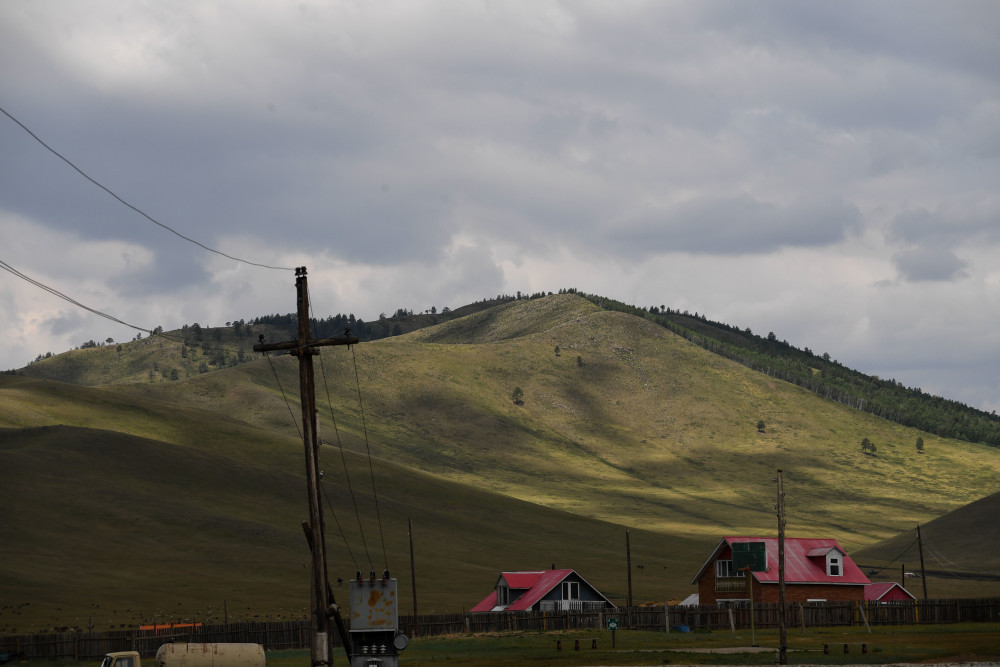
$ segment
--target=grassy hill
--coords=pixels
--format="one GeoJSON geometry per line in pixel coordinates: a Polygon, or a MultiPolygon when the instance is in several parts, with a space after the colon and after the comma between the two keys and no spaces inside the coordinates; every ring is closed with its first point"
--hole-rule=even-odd
{"type": "MultiPolygon", "coordinates": [[[[921,526],[925,568],[928,574],[927,591],[929,597],[939,597],[952,595],[959,591],[969,595],[970,586],[984,586],[984,590],[993,590],[1000,585],[1000,562],[996,556],[1000,551],[1000,532],[995,529],[1000,511],[1000,492],[996,492],[937,518],[921,526]]],[[[854,557],[867,569],[877,569],[873,580],[902,581],[901,573],[904,565],[907,572],[920,573],[920,550],[915,529],[911,529],[859,551],[854,557]]],[[[907,578],[904,585],[919,598],[923,593],[923,581],[907,578]]]]}
{"type": "MultiPolygon", "coordinates": [[[[283,438],[264,438],[272,450],[267,458],[195,448],[96,429],[58,426],[0,431],[0,461],[6,474],[0,497],[5,513],[0,528],[1,631],[13,633],[30,629],[66,626],[107,628],[165,619],[221,621],[225,609],[230,620],[300,618],[307,616],[310,559],[299,523],[307,514],[299,444],[283,438]]],[[[400,588],[405,611],[412,609],[407,519],[413,520],[418,592],[422,613],[468,609],[488,593],[502,568],[533,569],[573,565],[611,596],[625,598],[624,531],[618,526],[526,503],[378,460],[376,478],[386,548],[383,553],[366,461],[349,453],[346,458],[361,512],[358,520],[343,485],[328,482],[343,479],[339,453],[324,448],[325,494],[336,513],[327,512],[330,576],[349,579],[357,568],[381,570],[386,564],[404,583],[400,588]]],[[[702,548],[689,538],[634,530],[631,536],[634,563],[687,561],[702,548]]],[[[667,599],[667,580],[651,570],[648,577],[637,571],[633,588],[639,599],[667,599]]]]}
{"type": "MultiPolygon", "coordinates": [[[[836,403],[713,354],[647,319],[602,308],[574,294],[513,301],[401,335],[347,348],[326,348],[316,364],[322,439],[331,446],[342,442],[358,480],[367,480],[367,460],[354,455],[373,451],[390,563],[409,599],[406,517],[414,517],[423,607],[456,610],[472,606],[489,590],[500,570],[572,566],[611,596],[624,597],[624,527],[631,528],[636,600],[678,598],[692,591],[689,581],[722,534],[774,534],[774,470],[784,469],[789,536],[832,536],[851,551],[876,544],[976,500],[993,489],[1000,470],[1000,450],[922,433],[836,403]],[[862,453],[859,443],[866,437],[878,446],[877,457],[862,453]],[[921,455],[913,444],[920,435],[926,446],[921,455]],[[511,399],[519,386],[523,404],[511,399]]],[[[24,377],[0,376],[0,465],[19,481],[0,490],[0,502],[32,511],[3,525],[0,544],[24,544],[0,565],[0,592],[3,599],[59,601],[79,581],[76,619],[87,612],[82,598],[102,593],[145,616],[173,593],[175,607],[204,616],[240,594],[253,614],[290,614],[302,608],[308,581],[299,519],[306,514],[301,478],[297,360],[285,355],[212,365],[206,373],[184,365],[174,381],[148,370],[204,360],[181,355],[181,343],[156,338],[71,353],[31,365],[30,372],[103,386],[79,386],[24,377]],[[103,544],[134,539],[141,554],[126,577],[130,585],[113,589],[106,575],[59,577],[58,554],[80,553],[86,572],[124,572],[129,560],[103,561],[103,544]],[[35,491],[27,481],[46,468],[81,496],[79,515],[54,480],[35,491]],[[103,496],[102,476],[119,464],[128,487],[120,497],[103,496]],[[149,520],[132,524],[112,504],[130,497],[149,520]],[[245,565],[232,557],[233,546],[253,555],[245,565]],[[220,489],[215,496],[192,493],[192,489],[220,489]],[[30,558],[35,543],[49,557],[30,558]],[[274,537],[253,542],[257,529],[274,537]],[[184,566],[184,554],[203,567],[184,566]],[[185,460],[196,464],[185,479],[185,460]]],[[[351,507],[339,475],[327,473],[334,507],[351,507]]],[[[1000,568],[997,550],[975,551],[989,569],[1000,568]]],[[[343,523],[353,550],[360,540],[351,514],[343,523]]],[[[324,467],[335,471],[340,453],[324,446],[324,467]]],[[[370,498],[362,498],[363,523],[374,520],[370,498]]],[[[241,344],[234,332],[222,332],[220,346],[241,344]]],[[[352,562],[345,549],[331,556],[331,563],[352,562]]]]}

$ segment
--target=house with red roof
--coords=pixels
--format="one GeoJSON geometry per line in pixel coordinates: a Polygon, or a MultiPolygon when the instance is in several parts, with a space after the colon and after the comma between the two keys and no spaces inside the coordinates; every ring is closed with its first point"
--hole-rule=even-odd
{"type": "Polygon", "coordinates": [[[598,608],[616,608],[607,598],[572,569],[553,569],[541,571],[502,572],[493,591],[470,610],[473,612],[508,611],[573,611],[598,608]]]}
{"type": "MultiPolygon", "coordinates": [[[[698,586],[700,604],[759,602],[779,602],[778,538],[772,537],[725,537],[718,544],[691,583],[698,586]],[[740,569],[744,552],[753,550],[760,555],[749,569],[740,569]]],[[[834,539],[818,538],[784,538],[785,597],[787,602],[830,601],[864,601],[866,587],[872,583],[834,539]]]]}
{"type": "Polygon", "coordinates": [[[870,584],[865,587],[865,600],[871,602],[878,602],[882,603],[895,602],[907,602],[915,600],[915,596],[899,584],[894,582],[879,582],[870,584]]]}

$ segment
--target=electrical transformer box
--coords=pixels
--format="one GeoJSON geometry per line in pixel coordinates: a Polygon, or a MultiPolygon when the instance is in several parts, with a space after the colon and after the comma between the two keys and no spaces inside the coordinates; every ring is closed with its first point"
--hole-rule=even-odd
{"type": "Polygon", "coordinates": [[[350,616],[349,624],[352,646],[351,667],[397,667],[399,653],[408,643],[408,639],[398,631],[398,609],[397,580],[386,576],[378,579],[373,576],[368,579],[358,578],[350,582],[350,616]]]}

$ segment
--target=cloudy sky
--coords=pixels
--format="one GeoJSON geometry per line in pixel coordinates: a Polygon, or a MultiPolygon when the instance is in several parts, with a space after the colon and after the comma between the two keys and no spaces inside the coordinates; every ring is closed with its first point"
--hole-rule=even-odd
{"type": "MultiPolygon", "coordinates": [[[[5,0],[0,6],[0,113],[0,261],[94,308],[141,326],[219,325],[229,320],[294,311],[294,274],[230,260],[186,242],[120,203],[40,144],[10,116],[100,184],[161,223],[226,254],[273,267],[308,266],[315,314],[352,313],[366,320],[397,310],[453,307],[502,293],[554,291],[567,286],[633,303],[685,309],[829,354],[851,367],[989,410],[1000,409],[1000,8],[995,0],[934,2],[492,1],[258,1],[5,0]]],[[[6,272],[0,272],[0,369],[21,367],[41,353],[65,351],[89,339],[129,340],[135,333],[48,294],[6,272]]]]}

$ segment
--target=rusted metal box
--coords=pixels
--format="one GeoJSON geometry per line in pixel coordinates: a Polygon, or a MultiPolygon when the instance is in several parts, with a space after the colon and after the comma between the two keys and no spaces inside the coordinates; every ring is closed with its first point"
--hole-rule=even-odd
{"type": "Polygon", "coordinates": [[[350,628],[352,632],[367,631],[395,631],[398,626],[398,611],[397,580],[392,578],[376,578],[372,579],[352,580],[350,584],[350,628]]]}
{"type": "Polygon", "coordinates": [[[350,617],[349,621],[351,640],[353,649],[350,658],[350,667],[398,667],[398,655],[408,644],[408,637],[398,632],[398,609],[397,580],[389,577],[387,572],[383,578],[374,578],[374,572],[369,579],[355,579],[350,582],[350,617]]]}

